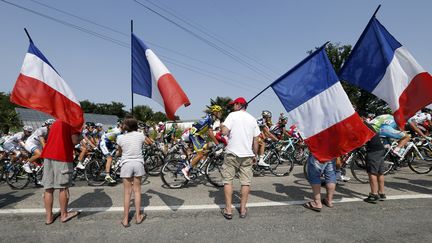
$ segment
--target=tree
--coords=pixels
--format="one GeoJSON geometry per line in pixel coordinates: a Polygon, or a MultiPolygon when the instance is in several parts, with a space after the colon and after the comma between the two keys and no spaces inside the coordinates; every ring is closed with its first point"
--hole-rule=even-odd
{"type": "Polygon", "coordinates": [[[8,133],[10,129],[13,130],[18,130],[22,125],[16,112],[15,111],[15,107],[19,107],[18,106],[10,102],[10,94],[6,94],[2,92],[0,92],[0,132],[3,133],[8,133]]]}
{"type": "MultiPolygon", "coordinates": [[[[372,94],[360,88],[354,86],[345,81],[342,80],[341,83],[349,98],[351,102],[358,110],[362,110],[371,113],[378,114],[391,113],[390,109],[386,103],[372,94]]],[[[342,45],[339,43],[328,43],[325,49],[328,57],[333,66],[333,67],[337,74],[346,60],[349,56],[352,50],[351,45],[342,45]]],[[[309,55],[314,51],[308,51],[309,55]]]]}
{"type": "Polygon", "coordinates": [[[222,116],[221,120],[224,120],[228,115],[231,110],[229,109],[231,108],[229,104],[232,100],[230,97],[222,97],[218,96],[214,99],[210,99],[210,104],[205,111],[206,112],[210,112],[210,107],[214,105],[218,105],[222,107],[222,116]]]}

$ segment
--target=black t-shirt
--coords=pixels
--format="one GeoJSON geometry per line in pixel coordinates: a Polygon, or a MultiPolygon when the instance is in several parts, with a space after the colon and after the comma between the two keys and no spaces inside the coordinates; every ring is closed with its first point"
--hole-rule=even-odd
{"type": "MultiPolygon", "coordinates": [[[[382,143],[378,134],[379,133],[375,133],[375,137],[374,135],[366,144],[366,148],[367,152],[371,152],[380,151],[385,149],[382,143]]],[[[371,130],[375,132],[374,128],[368,123],[366,122],[364,122],[366,126],[368,126],[371,130]]]]}

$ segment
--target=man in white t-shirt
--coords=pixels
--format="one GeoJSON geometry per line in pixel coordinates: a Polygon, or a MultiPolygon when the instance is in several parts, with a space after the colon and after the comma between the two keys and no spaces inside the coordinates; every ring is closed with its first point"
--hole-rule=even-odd
{"type": "Polygon", "coordinates": [[[260,131],[256,120],[253,116],[246,112],[247,102],[243,97],[239,97],[229,104],[234,105],[234,111],[229,114],[222,125],[222,132],[224,135],[228,135],[228,143],[224,160],[222,175],[224,179],[224,190],[226,207],[221,212],[226,219],[232,219],[232,194],[233,192],[232,183],[237,171],[241,184],[241,195],[240,218],[245,218],[247,214],[247,210],[246,206],[248,197],[250,190],[251,179],[253,175],[252,168],[253,161],[257,153],[258,147],[258,138],[260,131]]]}

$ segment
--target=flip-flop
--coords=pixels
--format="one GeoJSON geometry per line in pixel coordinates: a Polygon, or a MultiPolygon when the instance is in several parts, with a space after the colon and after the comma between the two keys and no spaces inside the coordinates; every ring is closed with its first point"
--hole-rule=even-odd
{"type": "Polygon", "coordinates": [[[81,213],[77,211],[73,212],[69,212],[67,213],[72,215],[68,216],[65,220],[62,220],[62,223],[65,223],[69,221],[73,218],[79,215],[81,213]]]}
{"type": "Polygon", "coordinates": [[[242,214],[240,213],[239,217],[243,219],[247,217],[248,209],[246,208],[244,213],[242,214]]]}
{"type": "Polygon", "coordinates": [[[58,213],[54,214],[53,213],[53,217],[51,222],[45,222],[45,225],[50,225],[55,222],[55,220],[61,215],[58,213]]]}
{"type": "Polygon", "coordinates": [[[140,221],[138,221],[137,219],[136,224],[140,224],[146,219],[147,215],[146,214],[142,214],[142,217],[140,221]]]}
{"type": "Polygon", "coordinates": [[[121,225],[125,228],[126,228],[131,226],[129,222],[127,224],[123,224],[123,221],[121,221],[121,225]]]}
{"type": "Polygon", "coordinates": [[[334,206],[335,205],[330,205],[327,199],[323,198],[324,199],[321,199],[322,204],[330,208],[333,208],[334,206]]]}
{"type": "Polygon", "coordinates": [[[304,207],[313,211],[317,212],[321,212],[321,208],[315,207],[313,206],[311,202],[306,202],[308,203],[303,204],[303,208],[304,207]]]}
{"type": "Polygon", "coordinates": [[[232,214],[229,214],[225,212],[225,209],[221,209],[221,213],[224,217],[225,218],[228,220],[231,220],[233,218],[232,214]]]}

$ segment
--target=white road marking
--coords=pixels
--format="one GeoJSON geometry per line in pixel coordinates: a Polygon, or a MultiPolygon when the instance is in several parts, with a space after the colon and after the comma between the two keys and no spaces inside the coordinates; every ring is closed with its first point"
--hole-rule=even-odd
{"type": "MultiPolygon", "coordinates": [[[[166,206],[150,206],[142,208],[147,212],[150,211],[168,211],[191,210],[206,210],[219,209],[224,207],[226,205],[208,204],[201,205],[188,205],[166,206]]],[[[296,205],[303,204],[309,200],[300,200],[298,201],[266,202],[262,202],[248,203],[247,206],[251,208],[256,207],[266,207],[279,206],[296,205]]],[[[82,208],[70,208],[70,210],[76,210],[82,212],[122,212],[124,207],[84,207],[82,208]]],[[[0,214],[16,214],[39,213],[44,213],[46,209],[40,208],[32,208],[28,209],[0,209],[0,214]]],[[[387,200],[419,199],[427,199],[432,198],[432,194],[415,194],[411,195],[401,195],[387,196],[387,200]]],[[[363,198],[343,198],[338,200],[334,200],[334,203],[343,203],[363,201],[363,198]]],[[[60,209],[56,208],[52,210],[57,213],[60,209]]],[[[235,203],[234,207],[239,207],[239,205],[235,203]]]]}

